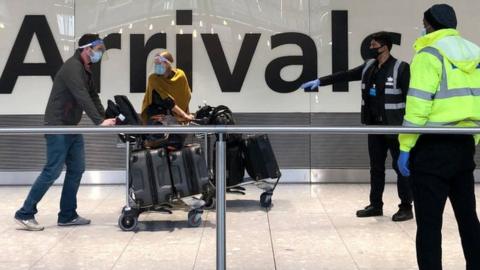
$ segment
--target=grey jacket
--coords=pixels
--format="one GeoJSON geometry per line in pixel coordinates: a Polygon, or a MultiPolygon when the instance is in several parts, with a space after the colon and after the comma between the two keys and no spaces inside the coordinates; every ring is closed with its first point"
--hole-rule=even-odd
{"type": "Polygon", "coordinates": [[[86,70],[81,60],[80,52],[77,50],[74,55],[65,62],[57,73],[55,77],[45,113],[44,121],[46,125],[77,125],[80,121],[84,110],[93,122],[98,126],[104,119],[105,111],[102,105],[94,85],[92,74],[86,70]]]}

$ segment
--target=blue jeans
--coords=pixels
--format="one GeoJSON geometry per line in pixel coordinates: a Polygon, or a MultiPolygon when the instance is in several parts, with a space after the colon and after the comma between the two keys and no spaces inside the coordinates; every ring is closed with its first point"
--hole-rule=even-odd
{"type": "Polygon", "coordinates": [[[59,135],[45,135],[47,144],[47,161],[43,170],[34,183],[22,207],[15,213],[15,217],[19,219],[32,219],[37,212],[37,205],[53,183],[60,176],[65,163],[66,167],[66,173],[60,201],[60,211],[58,215],[58,222],[68,222],[79,216],[76,211],[77,205],[77,194],[82,176],[85,169],[85,162],[84,141],[82,135],[59,135]]]}

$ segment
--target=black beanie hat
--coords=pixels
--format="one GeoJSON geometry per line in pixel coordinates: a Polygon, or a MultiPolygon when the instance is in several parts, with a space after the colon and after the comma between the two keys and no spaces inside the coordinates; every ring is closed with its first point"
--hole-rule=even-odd
{"type": "Polygon", "coordinates": [[[424,19],[431,25],[434,30],[438,30],[448,28],[457,28],[457,22],[456,15],[454,9],[450,6],[446,4],[435,4],[424,13],[424,19]]]}

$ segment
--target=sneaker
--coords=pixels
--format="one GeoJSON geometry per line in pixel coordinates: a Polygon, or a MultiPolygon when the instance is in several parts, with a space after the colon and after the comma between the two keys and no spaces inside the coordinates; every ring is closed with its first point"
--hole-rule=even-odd
{"type": "Polygon", "coordinates": [[[397,213],[395,213],[392,217],[392,221],[397,222],[406,221],[412,219],[413,219],[413,213],[412,209],[404,209],[400,208],[397,213]]]}
{"type": "Polygon", "coordinates": [[[44,227],[40,225],[39,224],[35,219],[36,218],[23,220],[18,218],[15,218],[16,223],[22,226],[22,228],[20,229],[31,231],[40,231],[44,230],[44,227]]]}
{"type": "Polygon", "coordinates": [[[383,214],[383,209],[378,207],[375,207],[371,205],[369,205],[363,209],[356,212],[356,216],[359,217],[365,217],[382,216],[383,214]]]}
{"type": "Polygon", "coordinates": [[[80,216],[78,216],[78,217],[68,222],[57,222],[58,226],[72,226],[87,225],[91,223],[91,220],[84,218],[80,216]]]}

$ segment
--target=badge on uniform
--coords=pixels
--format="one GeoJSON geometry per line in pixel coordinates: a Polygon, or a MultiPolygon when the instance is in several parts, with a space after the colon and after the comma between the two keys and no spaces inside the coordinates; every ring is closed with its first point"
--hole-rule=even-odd
{"type": "Polygon", "coordinates": [[[375,97],[377,93],[376,92],[376,88],[375,87],[371,87],[369,92],[370,96],[371,96],[375,97]]]}

